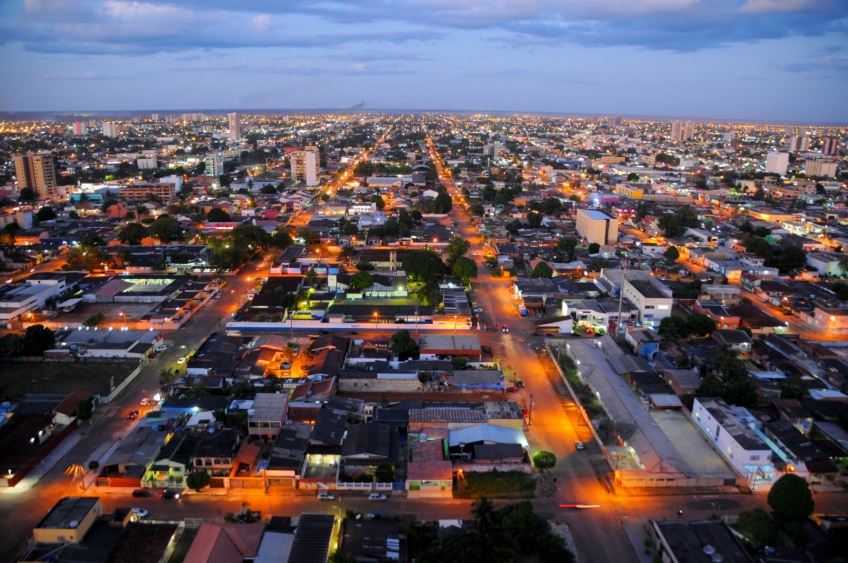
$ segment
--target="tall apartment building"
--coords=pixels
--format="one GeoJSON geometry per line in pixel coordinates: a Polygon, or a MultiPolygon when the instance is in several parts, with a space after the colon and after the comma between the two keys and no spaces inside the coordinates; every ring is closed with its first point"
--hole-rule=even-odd
{"type": "Polygon", "coordinates": [[[784,176],[787,172],[789,161],[789,153],[782,151],[771,151],[767,153],[766,166],[766,172],[771,173],[775,173],[784,176]]]}
{"type": "Polygon", "coordinates": [[[146,201],[149,195],[153,195],[160,198],[164,201],[168,201],[174,197],[176,189],[174,184],[168,183],[145,183],[143,184],[134,184],[122,186],[118,189],[118,198],[121,200],[127,200],[146,201]]]}
{"type": "Polygon", "coordinates": [[[79,136],[86,135],[88,131],[88,127],[86,123],[81,121],[75,121],[72,128],[74,136],[79,136]]]}
{"type": "Polygon", "coordinates": [[[823,141],[822,150],[822,154],[830,156],[838,155],[839,151],[839,147],[840,141],[838,138],[825,138],[823,141]]]}
{"type": "Polygon", "coordinates": [[[810,145],[810,141],[809,137],[804,136],[800,137],[794,135],[787,138],[786,150],[791,153],[800,152],[808,152],[810,145]]]}
{"type": "Polygon", "coordinates": [[[57,195],[57,183],[55,163],[52,153],[47,150],[37,154],[29,152],[24,155],[14,155],[13,160],[19,189],[28,188],[33,189],[41,197],[52,197],[57,195]]]}
{"type": "Polygon", "coordinates": [[[206,166],[205,171],[206,176],[217,178],[224,173],[224,157],[219,154],[213,154],[206,157],[204,160],[206,166]]]}
{"type": "Polygon", "coordinates": [[[618,237],[618,219],[610,217],[606,213],[594,210],[578,209],[576,219],[576,230],[579,235],[590,243],[597,243],[601,245],[616,244],[618,237]]]}
{"type": "Polygon", "coordinates": [[[683,140],[688,141],[694,139],[694,123],[691,121],[685,121],[683,129],[683,140]]]}
{"type": "Polygon", "coordinates": [[[228,135],[228,139],[232,142],[238,141],[241,137],[239,118],[238,112],[228,113],[228,127],[229,131],[228,135]]]}
{"type": "Polygon", "coordinates": [[[102,122],[102,127],[103,135],[107,137],[114,138],[118,136],[120,132],[120,125],[116,123],[108,122],[102,122]]]}
{"type": "Polygon", "coordinates": [[[670,138],[671,142],[680,142],[682,139],[682,123],[679,121],[673,121],[671,125],[671,133],[670,138]]]}
{"type": "Polygon", "coordinates": [[[318,184],[318,178],[320,159],[318,147],[314,146],[306,146],[303,150],[293,151],[291,154],[291,178],[295,181],[303,180],[306,186],[314,186],[318,184]]]}
{"type": "Polygon", "coordinates": [[[805,163],[805,174],[809,177],[816,177],[820,176],[829,177],[835,177],[837,172],[837,162],[829,159],[808,159],[805,163]]]}

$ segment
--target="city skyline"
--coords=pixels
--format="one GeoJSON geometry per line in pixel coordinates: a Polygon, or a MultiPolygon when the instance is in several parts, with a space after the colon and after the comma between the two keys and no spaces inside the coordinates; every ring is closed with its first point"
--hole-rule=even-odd
{"type": "Polygon", "coordinates": [[[697,1],[658,0],[644,3],[570,1],[566,2],[413,2],[376,6],[351,1],[328,4],[243,2],[236,9],[227,2],[145,2],[65,0],[28,0],[3,4],[2,47],[7,73],[16,77],[0,102],[0,112],[140,111],[153,109],[204,108],[217,111],[286,108],[297,111],[353,109],[562,114],[596,114],[789,123],[846,123],[848,112],[841,95],[848,77],[845,34],[848,6],[841,1],[773,0],[727,0],[706,6],[697,1]]]}

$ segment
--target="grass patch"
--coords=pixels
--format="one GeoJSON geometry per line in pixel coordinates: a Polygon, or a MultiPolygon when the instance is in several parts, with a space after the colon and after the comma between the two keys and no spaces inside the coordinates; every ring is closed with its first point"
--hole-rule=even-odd
{"type": "Polygon", "coordinates": [[[48,362],[4,362],[0,371],[0,395],[6,395],[13,399],[23,398],[27,394],[67,394],[77,389],[83,389],[94,394],[105,395],[110,392],[110,380],[114,375],[114,386],[120,384],[135,368],[137,364],[129,363],[48,362]]]}
{"type": "Polygon", "coordinates": [[[464,472],[462,478],[455,479],[454,488],[454,498],[476,498],[482,494],[490,498],[534,498],[536,482],[530,475],[517,471],[500,471],[495,470],[488,472],[464,472]]]}

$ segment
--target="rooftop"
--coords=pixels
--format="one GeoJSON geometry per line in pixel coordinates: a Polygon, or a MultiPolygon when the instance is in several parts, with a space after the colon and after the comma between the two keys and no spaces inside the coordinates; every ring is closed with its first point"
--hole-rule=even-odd
{"type": "Polygon", "coordinates": [[[99,497],[66,497],[57,502],[54,506],[41,522],[35,527],[39,529],[66,529],[75,528],[78,523],[82,521],[85,517],[100,501],[99,497]]]}

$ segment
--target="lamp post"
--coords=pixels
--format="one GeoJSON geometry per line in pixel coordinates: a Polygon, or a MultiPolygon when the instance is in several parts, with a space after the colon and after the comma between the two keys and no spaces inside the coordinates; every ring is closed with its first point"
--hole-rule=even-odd
{"type": "Polygon", "coordinates": [[[530,393],[530,403],[529,408],[528,425],[532,427],[532,419],[533,399],[533,395],[534,394],[530,393]]]}
{"type": "Polygon", "coordinates": [[[378,320],[378,313],[375,311],[373,314],[375,325],[375,330],[377,330],[378,320]]]}
{"type": "Polygon", "coordinates": [[[128,330],[128,321],[126,313],[122,312],[118,314],[123,317],[125,324],[125,326],[128,330]]]}

